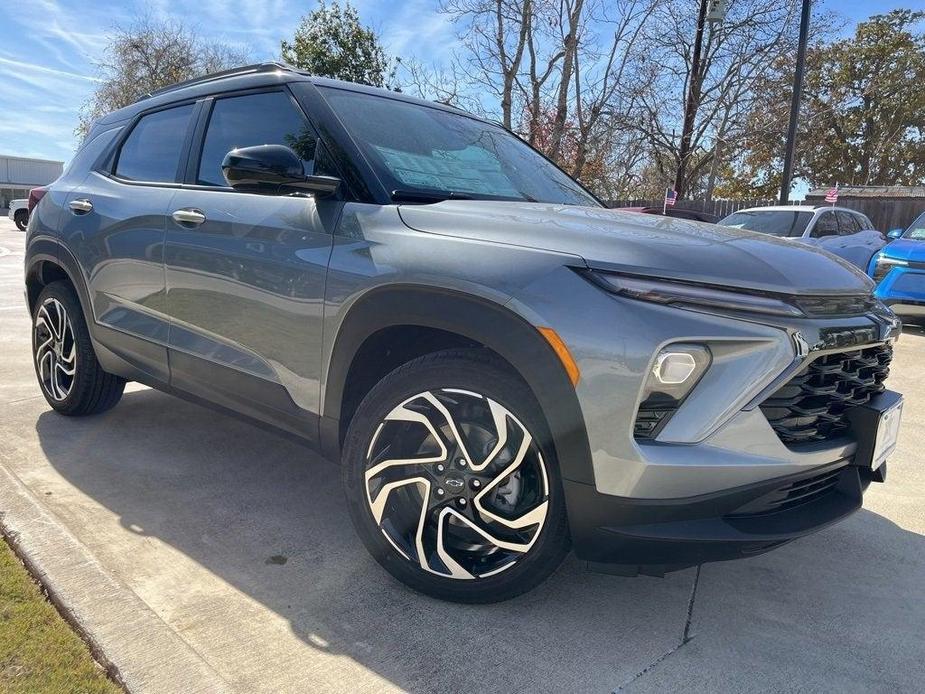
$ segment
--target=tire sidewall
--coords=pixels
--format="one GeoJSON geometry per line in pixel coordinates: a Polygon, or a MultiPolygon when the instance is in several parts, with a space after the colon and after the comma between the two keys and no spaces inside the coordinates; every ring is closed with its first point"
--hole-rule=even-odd
{"type": "Polygon", "coordinates": [[[412,588],[439,598],[463,602],[495,602],[525,592],[541,582],[558,566],[568,549],[568,534],[562,485],[554,450],[545,420],[529,389],[517,378],[489,359],[477,359],[464,354],[452,355],[423,357],[395,370],[370,391],[358,408],[348,431],[342,457],[344,484],[349,510],[359,535],[374,558],[391,574],[412,588]],[[378,528],[367,503],[364,477],[367,449],[377,426],[396,405],[417,394],[443,388],[457,388],[478,393],[496,401],[515,415],[533,436],[541,451],[549,480],[549,508],[545,524],[530,551],[510,568],[494,576],[471,580],[454,579],[431,574],[399,555],[378,528]]]}
{"type": "Polygon", "coordinates": [[[81,306],[76,296],[69,286],[63,282],[53,282],[46,286],[40,294],[36,302],[32,318],[32,361],[41,392],[50,406],[59,412],[67,414],[75,412],[81,407],[92,384],[91,369],[94,365],[89,358],[93,353],[88,330],[84,320],[81,306]],[[75,341],[75,377],[68,395],[61,401],[53,399],[44,386],[36,357],[36,320],[40,309],[48,298],[53,298],[60,302],[67,311],[75,341]]]}

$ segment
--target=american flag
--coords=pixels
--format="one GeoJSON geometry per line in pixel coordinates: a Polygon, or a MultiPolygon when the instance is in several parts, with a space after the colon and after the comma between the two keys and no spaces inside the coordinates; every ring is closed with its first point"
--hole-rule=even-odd
{"type": "Polygon", "coordinates": [[[839,191],[837,183],[836,186],[830,189],[827,193],[825,197],[825,201],[834,205],[838,200],[838,195],[839,191]]]}
{"type": "Polygon", "coordinates": [[[677,200],[678,195],[676,190],[668,188],[670,189],[666,189],[665,202],[665,206],[674,206],[677,200]]]}

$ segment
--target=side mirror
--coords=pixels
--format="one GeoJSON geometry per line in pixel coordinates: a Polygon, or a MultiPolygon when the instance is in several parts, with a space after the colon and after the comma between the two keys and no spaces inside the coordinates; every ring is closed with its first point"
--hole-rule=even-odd
{"type": "Polygon", "coordinates": [[[292,149],[283,145],[260,145],[235,149],[226,154],[222,163],[222,170],[228,185],[237,191],[273,195],[301,192],[322,196],[330,195],[336,192],[340,183],[339,178],[324,176],[306,176],[302,162],[292,149]]]}
{"type": "Polygon", "coordinates": [[[892,239],[897,239],[902,237],[904,230],[900,228],[896,228],[891,230],[887,233],[887,238],[892,239]]]}

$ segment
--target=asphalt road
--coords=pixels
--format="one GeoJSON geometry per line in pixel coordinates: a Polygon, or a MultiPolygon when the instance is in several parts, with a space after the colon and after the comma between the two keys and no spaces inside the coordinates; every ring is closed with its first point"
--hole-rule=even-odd
{"type": "MultiPolygon", "coordinates": [[[[23,234],[4,218],[0,225],[0,469],[0,521],[21,518],[1,503],[29,502],[41,523],[19,536],[26,554],[36,545],[35,564],[64,597],[77,594],[71,576],[85,575],[77,617],[136,690],[165,690],[155,656],[162,643],[173,642],[224,687],[241,692],[554,691],[921,691],[925,682],[925,429],[925,336],[910,332],[900,340],[891,385],[906,395],[905,422],[886,485],[872,485],[863,509],[844,523],[760,557],[688,570],[663,578],[625,578],[588,573],[572,558],[539,590],[501,605],[478,607],[444,604],[407,591],[378,568],[353,534],[341,496],[337,468],[295,442],[239,420],[133,385],[115,410],[93,419],[67,419],[51,412],[34,382],[22,288],[23,234]],[[140,653],[149,657],[145,676],[133,676],[140,653]],[[131,637],[117,636],[128,620],[137,626],[131,637]],[[105,583],[106,599],[94,595],[96,579],[105,583]]],[[[182,681],[183,658],[164,653],[161,663],[172,663],[182,681]]]]}

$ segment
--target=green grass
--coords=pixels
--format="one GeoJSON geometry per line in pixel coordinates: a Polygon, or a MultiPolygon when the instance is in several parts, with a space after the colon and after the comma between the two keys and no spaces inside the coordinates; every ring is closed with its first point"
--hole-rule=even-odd
{"type": "Polygon", "coordinates": [[[109,679],[104,671],[92,658],[87,646],[61,617],[1,537],[0,540],[0,694],[115,694],[124,691],[109,679]]]}

